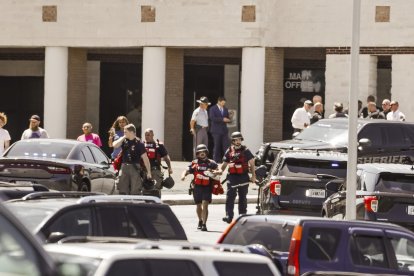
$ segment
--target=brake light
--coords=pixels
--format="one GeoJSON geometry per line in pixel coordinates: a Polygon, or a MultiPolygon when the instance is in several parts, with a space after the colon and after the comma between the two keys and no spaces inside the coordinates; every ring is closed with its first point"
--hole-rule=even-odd
{"type": "Polygon", "coordinates": [[[270,182],[270,186],[269,186],[271,194],[274,195],[280,195],[281,193],[281,184],[279,180],[274,180],[270,182]]]}
{"type": "Polygon", "coordinates": [[[288,262],[288,266],[287,271],[288,275],[300,276],[299,275],[299,268],[300,270],[299,261],[300,247],[301,243],[302,231],[302,226],[297,225],[294,228],[289,249],[288,262]]]}
{"type": "Polygon", "coordinates": [[[237,221],[238,220],[233,220],[226,229],[221,236],[217,242],[219,244],[221,244],[224,240],[225,238],[236,223],[237,221]]]}
{"type": "Polygon", "coordinates": [[[56,174],[70,174],[71,172],[72,171],[68,168],[62,167],[51,166],[47,166],[47,170],[51,173],[56,174]]]}
{"type": "Polygon", "coordinates": [[[365,195],[364,200],[365,209],[370,212],[377,212],[378,210],[378,200],[376,196],[366,196],[365,195]]]}

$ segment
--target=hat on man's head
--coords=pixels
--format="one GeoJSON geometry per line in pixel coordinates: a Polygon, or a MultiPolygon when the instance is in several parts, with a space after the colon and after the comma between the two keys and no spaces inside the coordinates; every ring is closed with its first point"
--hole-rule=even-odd
{"type": "Polygon", "coordinates": [[[198,103],[202,103],[210,105],[210,103],[207,97],[204,96],[202,97],[198,100],[197,101],[198,103]]]}
{"type": "Polygon", "coordinates": [[[40,116],[36,115],[32,115],[30,119],[31,120],[41,121],[40,116]]]}
{"type": "Polygon", "coordinates": [[[309,100],[307,100],[303,103],[310,105],[313,105],[313,102],[309,100]]]}
{"type": "Polygon", "coordinates": [[[343,108],[343,104],[340,102],[335,102],[334,105],[335,108],[343,108]]]}

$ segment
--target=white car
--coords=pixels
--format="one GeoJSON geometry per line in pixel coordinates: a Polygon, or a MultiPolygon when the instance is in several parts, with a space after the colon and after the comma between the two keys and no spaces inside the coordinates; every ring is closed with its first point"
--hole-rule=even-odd
{"type": "Polygon", "coordinates": [[[131,244],[91,242],[87,243],[75,243],[49,244],[45,245],[46,250],[60,262],[65,262],[69,265],[78,264],[81,269],[77,275],[113,276],[118,275],[126,276],[133,275],[170,276],[174,275],[187,276],[199,276],[206,275],[210,276],[251,275],[271,276],[280,274],[270,259],[266,257],[249,253],[244,247],[220,245],[200,245],[188,243],[180,243],[165,242],[155,243],[147,242],[131,244]]]}

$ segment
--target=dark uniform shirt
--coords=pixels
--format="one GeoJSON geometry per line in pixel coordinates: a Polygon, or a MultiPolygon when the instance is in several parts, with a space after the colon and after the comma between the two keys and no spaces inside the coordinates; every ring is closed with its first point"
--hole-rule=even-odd
{"type": "Polygon", "coordinates": [[[312,124],[323,118],[322,114],[318,113],[320,112],[315,111],[310,119],[310,123],[312,124]]]}
{"type": "MultiPolygon", "coordinates": [[[[217,164],[214,160],[209,159],[205,158],[207,159],[196,159],[192,162],[197,163],[203,167],[207,167],[207,169],[211,169],[213,170],[217,169],[218,165],[217,164]]],[[[189,173],[194,174],[195,170],[192,166],[193,163],[191,163],[188,167],[188,169],[189,173]]]]}
{"type": "Polygon", "coordinates": [[[156,150],[156,158],[149,158],[151,167],[156,167],[161,165],[159,162],[158,158],[157,160],[157,155],[158,155],[162,158],[168,155],[168,152],[164,145],[160,143],[158,143],[158,148],[156,142],[145,142],[144,146],[151,148],[155,148],[156,150]]]}
{"type": "MultiPolygon", "coordinates": [[[[227,179],[230,185],[232,185],[244,183],[249,181],[249,176],[247,172],[246,173],[240,174],[229,174],[227,175],[227,179]]],[[[254,158],[253,154],[251,152],[248,148],[245,148],[246,149],[243,151],[245,163],[254,158]]],[[[223,162],[230,163],[231,161],[230,154],[231,146],[225,153],[224,157],[223,158],[223,162]]]]}
{"type": "Polygon", "coordinates": [[[132,164],[134,163],[139,164],[141,159],[141,155],[147,152],[144,145],[140,140],[136,139],[131,140],[127,139],[125,139],[122,144],[122,148],[123,154],[122,159],[123,163],[127,163],[132,164]]]}

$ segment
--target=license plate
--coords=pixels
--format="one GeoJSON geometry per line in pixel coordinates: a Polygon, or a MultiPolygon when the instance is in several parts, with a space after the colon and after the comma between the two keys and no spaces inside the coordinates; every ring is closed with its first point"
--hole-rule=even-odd
{"type": "Polygon", "coordinates": [[[408,206],[407,210],[407,214],[410,215],[414,215],[414,206],[408,206]]]}
{"type": "Polygon", "coordinates": [[[310,189],[306,190],[306,196],[308,197],[321,198],[325,198],[325,190],[319,189],[310,189]]]}

